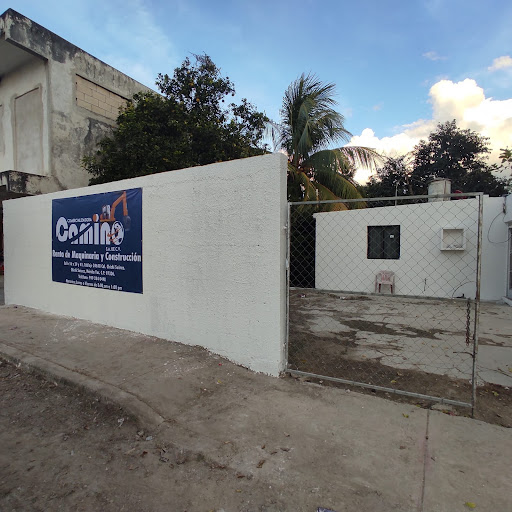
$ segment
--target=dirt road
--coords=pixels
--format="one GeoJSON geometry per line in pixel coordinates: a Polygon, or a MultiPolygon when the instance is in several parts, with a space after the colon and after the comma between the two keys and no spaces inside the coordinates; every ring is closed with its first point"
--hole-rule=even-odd
{"type": "Polygon", "coordinates": [[[91,394],[32,375],[22,369],[0,362],[0,393],[2,406],[0,412],[0,510],[11,511],[151,511],[286,510],[286,505],[273,489],[248,475],[238,474],[203,458],[200,454],[187,453],[148,432],[144,432],[116,405],[104,403],[91,394]]]}
{"type": "Polygon", "coordinates": [[[508,469],[512,458],[509,429],[348,391],[254,374],[202,350],[89,323],[15,308],[3,308],[2,337],[3,358],[21,362],[22,368],[0,364],[0,510],[13,511],[250,511],[313,511],[322,506],[337,512],[466,511],[465,502],[476,503],[479,510],[507,510],[512,492],[508,469]],[[121,404],[156,431],[145,431],[118,406],[97,399],[97,395],[121,404]],[[25,374],[23,367],[73,383],[71,387],[25,374]],[[83,392],[81,386],[97,391],[83,392]]]}

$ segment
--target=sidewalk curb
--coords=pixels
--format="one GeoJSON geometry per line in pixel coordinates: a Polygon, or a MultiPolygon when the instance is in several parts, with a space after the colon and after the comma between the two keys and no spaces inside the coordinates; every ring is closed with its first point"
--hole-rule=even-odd
{"type": "Polygon", "coordinates": [[[157,428],[162,427],[167,420],[147,404],[134,395],[112,385],[70,369],[6,344],[0,341],[0,359],[15,365],[21,365],[25,367],[32,373],[99,396],[106,401],[114,403],[120,406],[146,427],[157,428]]]}
{"type": "Polygon", "coordinates": [[[6,344],[0,341],[0,360],[22,367],[33,374],[99,397],[107,403],[118,405],[128,414],[132,416],[140,428],[144,430],[152,430],[167,439],[168,448],[173,448],[182,457],[201,457],[209,467],[227,469],[240,472],[240,468],[233,467],[208,454],[207,450],[190,444],[189,439],[180,432],[155,410],[135,396],[115,386],[77,372],[6,344]]]}

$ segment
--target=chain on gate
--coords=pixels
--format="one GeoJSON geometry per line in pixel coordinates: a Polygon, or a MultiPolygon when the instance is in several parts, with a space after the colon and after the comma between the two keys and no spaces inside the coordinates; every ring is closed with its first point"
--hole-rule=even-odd
{"type": "Polygon", "coordinates": [[[467,301],[466,316],[466,346],[469,346],[470,342],[471,333],[470,332],[471,328],[470,326],[471,306],[471,301],[468,297],[467,301]]]}

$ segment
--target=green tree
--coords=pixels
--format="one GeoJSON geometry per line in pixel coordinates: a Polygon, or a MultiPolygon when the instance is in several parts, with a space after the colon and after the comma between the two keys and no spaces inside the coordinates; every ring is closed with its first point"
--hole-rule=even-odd
{"type": "Polygon", "coordinates": [[[410,175],[412,170],[410,164],[410,157],[406,154],[405,156],[391,157],[386,158],[383,166],[377,169],[376,174],[370,177],[363,190],[365,197],[384,197],[413,195],[414,193],[410,175]]]}
{"type": "Polygon", "coordinates": [[[274,125],[274,143],[288,154],[288,198],[292,201],[320,200],[342,198],[347,200],[362,197],[353,180],[354,165],[372,166],[379,157],[372,149],[361,147],[347,146],[331,149],[330,147],[342,141],[348,141],[351,135],[344,126],[344,117],[333,109],[336,103],[333,97],[335,90],[334,84],[323,84],[314,75],[302,75],[290,84],[284,95],[280,125],[274,125]]]}
{"type": "Polygon", "coordinates": [[[500,148],[501,154],[500,152],[499,158],[501,159],[501,163],[504,168],[509,168],[509,170],[512,170],[512,149],[508,148],[500,148]]]}
{"type": "Polygon", "coordinates": [[[497,177],[492,173],[500,170],[498,165],[488,165],[489,139],[469,129],[463,130],[457,127],[455,120],[438,125],[437,129],[429,135],[428,141],[423,140],[413,149],[413,170],[411,177],[415,187],[415,194],[426,194],[428,190],[428,184],[434,177],[447,178],[452,182],[452,191],[459,190],[465,192],[483,192],[493,196],[499,196],[506,192],[507,181],[497,177]]]}
{"type": "Polygon", "coordinates": [[[239,105],[225,101],[235,95],[234,85],[228,77],[224,77],[208,55],[196,55],[194,64],[187,58],[174,72],[173,76],[158,74],[157,85],[161,93],[141,93],[136,95],[120,113],[113,134],[101,141],[96,154],[84,158],[83,165],[92,175],[91,184],[108,182],[116,180],[263,154],[268,151],[262,140],[268,119],[244,98],[239,105]]]}
{"type": "Polygon", "coordinates": [[[502,163],[512,163],[512,149],[508,148],[502,148],[500,149],[501,153],[500,152],[499,158],[501,159],[502,163]]]}

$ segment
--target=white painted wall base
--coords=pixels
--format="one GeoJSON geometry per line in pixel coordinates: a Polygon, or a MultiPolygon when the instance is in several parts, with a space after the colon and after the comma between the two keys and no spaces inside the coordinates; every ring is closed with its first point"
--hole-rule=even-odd
{"type": "Polygon", "coordinates": [[[193,345],[198,345],[258,372],[277,375],[284,369],[284,346],[286,323],[286,298],[285,265],[286,239],[284,227],[286,222],[286,158],[282,153],[170,172],[86,188],[12,200],[4,202],[5,270],[5,304],[20,304],[57,314],[71,316],[193,345]],[[137,294],[83,287],[53,282],[51,260],[52,236],[52,199],[84,195],[143,187],[143,272],[144,294],[137,294]]]}

